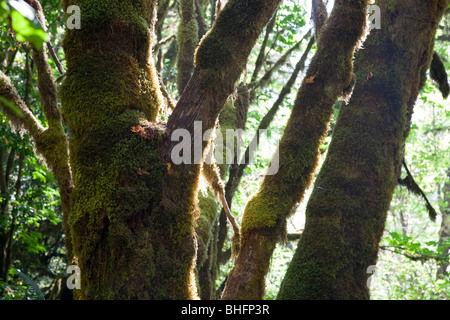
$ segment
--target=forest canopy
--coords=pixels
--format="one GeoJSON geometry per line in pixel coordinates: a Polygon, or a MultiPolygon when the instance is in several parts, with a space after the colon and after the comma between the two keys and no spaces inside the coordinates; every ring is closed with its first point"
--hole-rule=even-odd
{"type": "Polygon", "coordinates": [[[295,0],[62,0],[1,0],[0,13],[0,300],[132,299],[179,300],[294,300],[298,299],[445,300],[450,299],[450,113],[448,71],[450,67],[450,3],[446,0],[307,1],[295,0]]]}

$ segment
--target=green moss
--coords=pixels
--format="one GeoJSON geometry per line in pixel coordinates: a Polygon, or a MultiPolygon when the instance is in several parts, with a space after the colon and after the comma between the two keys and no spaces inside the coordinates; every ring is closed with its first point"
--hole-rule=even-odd
{"type": "Polygon", "coordinates": [[[230,0],[218,15],[212,27],[201,40],[195,54],[195,59],[194,64],[200,71],[200,78],[202,85],[209,89],[215,89],[219,84],[230,86],[230,93],[232,86],[245,66],[249,55],[260,33],[279,3],[279,1],[273,1],[271,2],[262,0],[248,1],[230,0]]]}
{"type": "Polygon", "coordinates": [[[177,67],[177,82],[178,92],[181,94],[190,78],[194,68],[194,55],[198,42],[198,23],[196,17],[194,1],[192,0],[183,0],[181,3],[181,20],[178,28],[177,39],[178,46],[177,67]]]}
{"type": "MultiPolygon", "coordinates": [[[[128,277],[134,281],[141,278],[141,271],[152,275],[155,269],[153,249],[150,233],[140,235],[140,230],[144,230],[146,215],[161,199],[161,181],[166,168],[160,161],[157,151],[158,139],[152,142],[143,139],[130,130],[138,113],[134,110],[131,115],[127,113],[108,119],[109,128],[121,128],[106,138],[100,129],[95,130],[90,137],[85,136],[82,141],[75,141],[71,144],[73,153],[72,164],[75,173],[74,182],[76,187],[72,197],[72,214],[70,221],[74,250],[83,271],[92,266],[104,273],[119,273],[113,278],[106,277],[104,281],[111,281],[110,284],[90,283],[97,277],[94,273],[87,275],[86,286],[105,297],[104,289],[109,286],[115,287],[125,280],[121,276],[128,277]],[[101,146],[99,150],[91,149],[94,145],[101,146]],[[144,267],[136,269],[134,263],[144,267]]],[[[122,298],[140,296],[137,292],[127,291],[122,298]]]]}
{"type": "Polygon", "coordinates": [[[68,72],[61,89],[61,98],[66,121],[75,133],[93,127],[100,122],[97,114],[113,114],[123,111],[128,108],[134,108],[143,111],[148,120],[152,121],[156,118],[161,100],[157,78],[151,62],[151,55],[150,51],[152,38],[149,29],[148,20],[152,13],[143,11],[141,7],[147,7],[144,2],[122,1],[82,1],[70,3],[79,5],[81,11],[82,28],[78,30],[68,30],[63,43],[67,59],[68,72]],[[86,125],[85,121],[92,121],[86,125]]]}
{"type": "Polygon", "coordinates": [[[197,255],[197,267],[198,269],[202,267],[208,257],[208,251],[209,243],[213,236],[212,232],[213,228],[213,225],[216,220],[218,211],[218,206],[216,202],[215,198],[211,191],[208,191],[204,196],[201,191],[198,196],[199,203],[200,215],[196,222],[196,230],[198,246],[197,255]]]}

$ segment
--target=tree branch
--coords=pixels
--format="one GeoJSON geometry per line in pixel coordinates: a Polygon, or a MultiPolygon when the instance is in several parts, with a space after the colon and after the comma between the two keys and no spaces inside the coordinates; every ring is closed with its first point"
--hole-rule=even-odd
{"type": "Polygon", "coordinates": [[[275,63],[259,80],[251,82],[248,86],[250,90],[254,90],[265,86],[271,78],[273,74],[274,73],[278,70],[279,70],[281,66],[283,66],[294,51],[299,49],[301,44],[303,41],[305,39],[311,35],[312,30],[310,29],[297,43],[283,54],[275,63]]]}
{"type": "Polygon", "coordinates": [[[194,53],[199,41],[198,36],[198,25],[196,17],[195,6],[194,0],[181,0],[180,4],[181,6],[181,18],[178,29],[177,36],[178,49],[177,58],[177,86],[179,94],[183,94],[182,93],[191,76],[194,69],[194,53]]]}
{"type": "Polygon", "coordinates": [[[421,196],[424,200],[425,201],[427,210],[429,214],[429,218],[433,221],[435,221],[437,213],[431,204],[423,191],[415,181],[414,178],[408,168],[404,159],[402,159],[402,163],[406,171],[407,175],[407,177],[403,179],[399,178],[398,181],[399,184],[406,187],[409,191],[417,195],[421,196]]]}
{"type": "Polygon", "coordinates": [[[276,21],[276,11],[273,16],[269,22],[267,26],[265,36],[258,55],[257,59],[255,63],[255,67],[251,78],[251,82],[255,81],[262,67],[264,61],[265,55],[265,51],[269,37],[269,36],[272,32],[276,21]]]}
{"type": "MultiPolygon", "coordinates": [[[[60,126],[61,122],[61,114],[57,106],[57,92],[52,70],[48,62],[46,51],[46,45],[45,43],[41,51],[37,50],[32,44],[33,58],[38,74],[38,84],[39,92],[44,113],[46,117],[49,127],[55,126],[60,126]]],[[[27,0],[25,1],[35,9],[36,15],[42,27],[46,30],[46,24],[42,6],[38,0],[27,0]]]]}
{"type": "Polygon", "coordinates": [[[245,169],[249,164],[252,155],[250,154],[251,148],[254,144],[259,145],[259,131],[267,129],[274,118],[276,113],[287,95],[290,93],[292,87],[295,82],[300,71],[304,69],[306,59],[315,41],[314,37],[311,38],[305,51],[297,63],[292,74],[281,91],[279,96],[272,107],[265,115],[261,121],[255,134],[246,150],[240,163],[237,168],[230,168],[230,176],[226,186],[226,193],[230,203],[236,189],[239,184],[245,169]]]}
{"type": "Polygon", "coordinates": [[[315,36],[317,40],[319,37],[320,31],[326,20],[328,16],[327,12],[326,7],[322,0],[312,0],[312,18],[314,23],[315,29],[315,36]]]}
{"type": "Polygon", "coordinates": [[[156,43],[153,47],[153,51],[155,51],[159,50],[161,46],[166,44],[169,43],[175,39],[176,39],[176,35],[171,35],[167,37],[163,39],[162,39],[156,43]]]}
{"type": "Polygon", "coordinates": [[[10,79],[4,73],[0,71],[0,96],[4,98],[13,103],[20,111],[22,115],[19,115],[12,109],[4,103],[0,101],[0,105],[14,127],[24,129],[34,138],[37,138],[45,129],[34,116],[26,104],[22,100],[19,96],[10,79]]]}
{"type": "Polygon", "coordinates": [[[203,16],[202,11],[202,5],[199,0],[194,0],[195,8],[196,12],[196,16],[198,27],[198,39],[200,39],[205,35],[208,30],[208,26],[203,16]]]}
{"type": "Polygon", "coordinates": [[[406,249],[404,247],[394,246],[380,246],[380,249],[398,254],[402,255],[409,259],[413,261],[419,261],[424,262],[430,260],[435,260],[436,262],[443,263],[448,263],[449,261],[449,254],[445,254],[441,256],[440,255],[422,254],[411,254],[407,252],[401,252],[395,249],[404,250],[406,249]],[[394,247],[394,250],[390,249],[394,247]]]}
{"type": "MultiPolygon", "coordinates": [[[[213,26],[203,38],[196,52],[194,73],[184,90],[167,124],[169,134],[162,151],[164,159],[169,163],[171,151],[176,142],[170,141],[170,133],[177,129],[186,129],[191,135],[191,146],[194,146],[194,123],[199,120],[202,124],[202,133],[214,127],[217,117],[227,98],[234,90],[234,85],[245,66],[247,59],[263,28],[270,19],[281,0],[230,0],[220,12],[213,26]]],[[[210,139],[206,137],[201,149],[204,151],[210,139]]]]}

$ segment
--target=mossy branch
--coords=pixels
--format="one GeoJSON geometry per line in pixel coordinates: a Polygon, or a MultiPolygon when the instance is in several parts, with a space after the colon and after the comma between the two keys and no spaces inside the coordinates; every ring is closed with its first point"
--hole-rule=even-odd
{"type": "Polygon", "coordinates": [[[159,50],[161,46],[162,46],[173,41],[176,37],[176,35],[171,35],[167,37],[163,39],[162,39],[156,43],[153,47],[153,51],[155,51],[159,50]]]}
{"type": "Polygon", "coordinates": [[[299,49],[303,41],[304,40],[311,36],[311,34],[312,30],[310,29],[298,42],[284,53],[273,65],[259,80],[256,80],[248,84],[249,89],[251,90],[255,90],[255,89],[264,87],[268,82],[276,71],[280,69],[280,67],[284,65],[289,57],[291,56],[293,52],[299,49]]]}
{"type": "Polygon", "coordinates": [[[448,97],[450,90],[447,73],[445,69],[445,67],[442,60],[437,53],[434,50],[430,67],[430,75],[431,79],[437,82],[439,90],[445,100],[448,97]]]}
{"type": "Polygon", "coordinates": [[[319,37],[320,32],[328,16],[327,12],[326,7],[322,0],[312,0],[312,19],[314,23],[315,29],[315,36],[317,40],[319,37]]]}
{"type": "MultiPolygon", "coordinates": [[[[168,121],[167,127],[169,132],[181,128],[188,130],[192,138],[191,145],[193,145],[194,122],[201,121],[203,131],[213,128],[219,113],[229,95],[233,93],[235,84],[239,76],[245,67],[248,57],[262,30],[269,21],[279,4],[281,0],[229,0],[221,10],[212,27],[202,39],[196,51],[194,64],[195,69],[193,74],[168,121]]],[[[163,158],[169,162],[171,149],[175,144],[167,139],[163,148],[163,158]]],[[[208,144],[204,143],[201,150],[205,150],[208,144]]]]}
{"type": "Polygon", "coordinates": [[[265,227],[272,227],[291,213],[293,207],[302,198],[305,191],[311,182],[313,174],[318,162],[319,147],[327,131],[329,122],[333,111],[332,107],[344,88],[349,84],[352,78],[352,61],[354,51],[365,30],[366,22],[366,10],[367,4],[360,1],[352,1],[351,5],[338,1],[334,5],[333,11],[327,22],[322,29],[317,52],[313,58],[302,84],[298,91],[293,110],[280,143],[279,155],[280,163],[280,170],[276,175],[266,176],[257,195],[251,200],[247,206],[243,221],[243,234],[251,229],[257,229],[265,227]],[[342,21],[346,21],[350,19],[354,22],[342,29],[342,21]],[[343,37],[345,41],[336,41],[343,37]],[[261,211],[268,212],[264,216],[261,211]]]}
{"type": "Polygon", "coordinates": [[[8,101],[13,103],[20,112],[20,114],[13,109],[8,106],[4,101],[0,101],[0,105],[4,113],[8,117],[12,124],[14,128],[26,130],[35,140],[45,129],[36,117],[32,113],[28,107],[19,96],[17,91],[11,81],[9,77],[5,75],[1,70],[0,72],[0,96],[4,98],[8,101]]]}
{"type": "MultiPolygon", "coordinates": [[[[0,95],[13,103],[20,112],[19,114],[10,108],[3,108],[13,125],[26,130],[34,140],[37,152],[43,157],[47,165],[54,175],[57,180],[60,191],[62,206],[65,217],[69,216],[69,196],[73,189],[69,164],[69,160],[67,139],[63,129],[61,112],[58,107],[58,99],[56,86],[52,70],[48,62],[44,44],[42,50],[38,50],[34,45],[31,45],[33,53],[33,60],[36,66],[38,77],[38,87],[43,111],[48,124],[48,128],[44,128],[34,116],[29,108],[26,104],[19,96],[16,90],[8,77],[4,74],[0,72],[0,95]]],[[[36,0],[28,0],[27,2],[35,9],[36,15],[41,24],[45,29],[45,19],[41,4],[36,0]]],[[[68,245],[68,250],[70,253],[70,245],[68,245]]]]}
{"type": "Polygon", "coordinates": [[[198,39],[201,39],[206,33],[209,28],[203,16],[203,3],[198,0],[194,0],[196,15],[197,22],[198,26],[198,39]]]}
{"type": "Polygon", "coordinates": [[[220,172],[215,162],[209,163],[204,162],[203,165],[203,174],[208,182],[212,190],[214,191],[215,197],[219,199],[222,204],[223,208],[228,220],[233,228],[232,247],[232,256],[236,257],[239,251],[240,228],[231,212],[225,196],[225,190],[224,185],[220,177],[220,172]]]}
{"type": "Polygon", "coordinates": [[[181,19],[178,30],[177,39],[178,44],[177,67],[177,85],[179,94],[182,93],[191,76],[194,69],[194,53],[198,43],[198,24],[196,16],[194,0],[181,0],[181,19]]]}

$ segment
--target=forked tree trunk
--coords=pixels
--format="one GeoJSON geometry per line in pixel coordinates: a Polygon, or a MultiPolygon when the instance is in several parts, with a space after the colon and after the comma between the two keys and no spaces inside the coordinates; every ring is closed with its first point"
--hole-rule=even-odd
{"type": "MultiPolygon", "coordinates": [[[[195,221],[198,216],[197,191],[201,164],[188,164],[174,165],[171,161],[172,147],[177,143],[171,141],[171,133],[178,128],[187,129],[193,138],[190,145],[194,151],[194,121],[202,121],[203,132],[213,127],[226,99],[233,91],[234,86],[259,35],[281,0],[230,0],[220,13],[213,27],[203,39],[196,56],[196,69],[166,126],[143,122],[154,122],[161,104],[158,83],[151,60],[152,31],[154,24],[156,0],[124,1],[67,0],[62,2],[65,11],[69,5],[79,5],[81,14],[82,29],[68,30],[64,42],[68,71],[60,93],[64,117],[70,129],[69,145],[74,188],[71,198],[68,236],[72,239],[74,261],[81,269],[81,289],[75,292],[80,299],[191,299],[197,297],[194,272],[196,252],[195,221]]],[[[200,151],[200,157],[208,144],[204,142],[200,151]]]]}
{"type": "Polygon", "coordinates": [[[297,249],[280,288],[278,299],[369,299],[369,290],[366,284],[369,266],[376,264],[379,244],[385,225],[386,215],[397,180],[406,138],[409,132],[411,116],[421,81],[428,67],[433,51],[433,40],[438,23],[448,4],[446,0],[421,1],[405,0],[392,1],[381,0],[374,3],[381,8],[381,29],[373,29],[364,44],[364,49],[357,52],[355,63],[356,85],[351,101],[341,109],[326,160],[317,178],[314,189],[306,209],[306,225],[297,249]]]}

